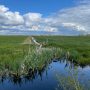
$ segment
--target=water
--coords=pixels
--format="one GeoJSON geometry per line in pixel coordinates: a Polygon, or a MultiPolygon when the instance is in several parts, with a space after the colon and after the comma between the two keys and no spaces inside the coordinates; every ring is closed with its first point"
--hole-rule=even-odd
{"type": "MultiPolygon", "coordinates": [[[[55,90],[57,88],[58,82],[56,75],[59,74],[57,75],[61,74],[62,76],[66,76],[71,73],[68,72],[68,71],[71,67],[74,71],[74,65],[69,63],[70,62],[62,61],[55,61],[50,64],[43,70],[39,72],[36,72],[34,75],[30,76],[31,75],[23,76],[19,77],[21,78],[17,78],[10,76],[7,77],[7,78],[3,76],[4,77],[0,78],[0,90],[55,90]]],[[[88,66],[82,68],[82,67],[79,66],[77,67],[79,80],[82,85],[85,86],[85,90],[90,90],[90,67],[88,66]]]]}

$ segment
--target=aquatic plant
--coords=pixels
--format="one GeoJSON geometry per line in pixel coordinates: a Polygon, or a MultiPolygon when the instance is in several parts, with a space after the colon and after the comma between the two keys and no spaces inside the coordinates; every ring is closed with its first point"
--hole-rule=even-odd
{"type": "Polygon", "coordinates": [[[0,66],[0,70],[2,73],[2,70],[4,75],[6,72],[6,71],[10,74],[18,75],[27,74],[30,70],[30,68],[33,72],[35,69],[41,70],[51,62],[53,58],[59,58],[61,54],[61,49],[57,48],[46,48],[42,47],[44,48],[39,48],[32,45],[27,45],[28,44],[24,45],[17,45],[13,47],[14,46],[10,47],[6,48],[6,47],[1,49],[0,54],[1,52],[0,57],[0,63],[1,61],[0,66]]]}
{"type": "Polygon", "coordinates": [[[37,69],[41,69],[47,65],[53,60],[51,59],[57,58],[61,58],[63,57],[80,65],[85,65],[90,64],[90,43],[89,41],[90,37],[88,36],[79,36],[75,37],[69,36],[68,37],[62,36],[35,36],[36,40],[41,43],[45,42],[45,44],[43,44],[43,48],[39,49],[40,48],[35,47],[32,45],[29,46],[28,44],[22,44],[23,40],[24,40],[29,36],[0,36],[0,72],[7,72],[5,71],[12,73],[24,73],[29,71],[29,69],[32,69],[34,72],[34,68],[37,69]]]}
{"type": "Polygon", "coordinates": [[[64,75],[64,76],[61,74],[56,74],[57,79],[59,83],[58,84],[58,88],[57,86],[56,90],[59,90],[60,87],[62,90],[83,90],[83,88],[80,83],[78,79],[78,70],[74,68],[75,69],[69,69],[68,71],[68,75],[64,75]]]}

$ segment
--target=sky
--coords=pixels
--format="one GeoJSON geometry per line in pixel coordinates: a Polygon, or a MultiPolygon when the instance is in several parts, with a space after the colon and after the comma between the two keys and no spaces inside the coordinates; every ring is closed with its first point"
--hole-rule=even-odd
{"type": "Polygon", "coordinates": [[[38,35],[44,34],[61,35],[75,35],[86,34],[90,34],[90,0],[26,0],[0,0],[0,35],[19,35],[29,35],[33,34],[38,35]]]}
{"type": "Polygon", "coordinates": [[[61,9],[73,6],[74,4],[73,0],[26,0],[28,1],[24,0],[0,0],[0,4],[5,6],[9,8],[10,10],[14,12],[15,11],[17,11],[21,13],[22,14],[24,14],[30,12],[37,12],[42,14],[46,16],[47,15],[57,11],[61,9]]]}

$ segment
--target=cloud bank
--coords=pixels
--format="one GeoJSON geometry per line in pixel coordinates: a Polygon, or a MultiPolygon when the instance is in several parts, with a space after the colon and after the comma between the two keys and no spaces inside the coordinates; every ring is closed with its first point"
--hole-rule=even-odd
{"type": "Polygon", "coordinates": [[[37,32],[39,34],[56,34],[71,35],[86,34],[90,34],[90,4],[87,4],[88,0],[83,0],[83,2],[80,1],[80,4],[77,5],[73,7],[66,9],[61,10],[54,13],[49,16],[45,17],[40,13],[34,13],[30,12],[23,15],[22,15],[18,12],[13,12],[8,9],[10,8],[3,6],[5,5],[0,5],[0,32],[1,36],[3,34],[26,34],[24,35],[28,34],[28,35],[33,33],[30,32],[37,32]]]}

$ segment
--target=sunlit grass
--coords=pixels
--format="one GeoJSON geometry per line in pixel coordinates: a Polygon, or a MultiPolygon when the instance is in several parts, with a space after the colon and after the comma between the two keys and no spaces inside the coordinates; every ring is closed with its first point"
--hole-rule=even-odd
{"type": "Polygon", "coordinates": [[[3,70],[3,74],[7,72],[6,71],[12,74],[18,74],[22,75],[20,74],[25,74],[29,72],[29,69],[33,70],[35,69],[42,70],[47,64],[48,66],[48,62],[49,64],[53,58],[59,58],[61,54],[61,49],[59,48],[39,48],[35,46],[31,45],[20,45],[16,46],[18,45],[14,46],[16,45],[9,47],[7,48],[6,46],[0,49],[0,69],[1,73],[3,70]]]}
{"type": "Polygon", "coordinates": [[[45,41],[48,43],[43,46],[47,47],[56,47],[59,48],[57,47],[61,48],[67,52],[65,53],[69,52],[68,60],[69,60],[81,65],[81,64],[84,65],[90,65],[90,36],[36,36],[37,40],[40,42],[45,42],[45,41]]]}
{"type": "Polygon", "coordinates": [[[32,45],[26,45],[20,44],[28,37],[26,36],[0,36],[0,72],[4,71],[3,72],[5,73],[7,71],[11,73],[19,73],[21,74],[26,73],[30,70],[29,69],[35,70],[33,69],[38,69],[40,70],[50,63],[54,58],[61,58],[63,57],[80,65],[85,65],[90,64],[90,37],[88,36],[69,37],[59,36],[41,36],[35,37],[37,41],[43,44],[43,48],[40,49],[32,45]]]}

